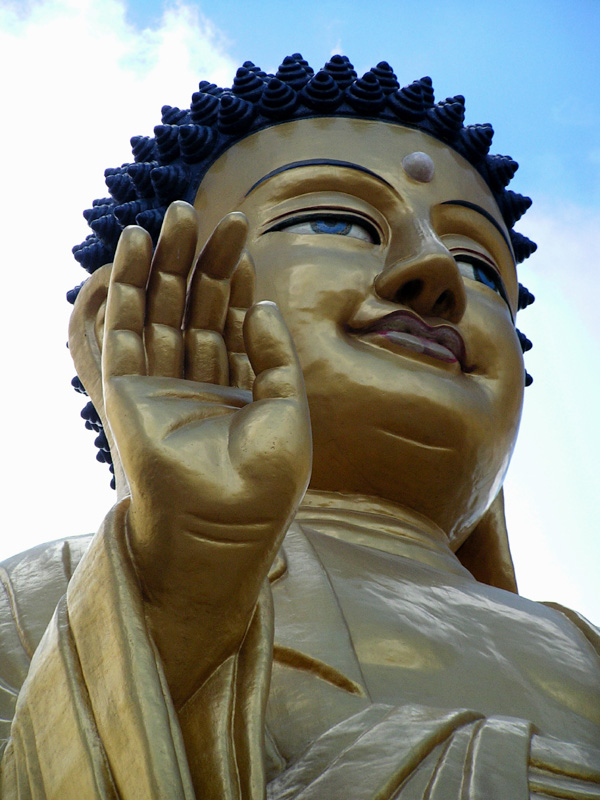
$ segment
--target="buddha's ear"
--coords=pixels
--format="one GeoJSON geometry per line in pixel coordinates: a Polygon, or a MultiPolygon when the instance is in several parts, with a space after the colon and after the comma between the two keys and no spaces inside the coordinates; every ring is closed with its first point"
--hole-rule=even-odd
{"type": "Polygon", "coordinates": [[[478,581],[493,586],[512,592],[518,593],[515,573],[508,540],[504,508],[503,490],[501,489],[484,516],[470,535],[457,551],[456,555],[462,563],[478,581]]]}
{"type": "Polygon", "coordinates": [[[112,264],[108,264],[95,271],[82,287],[77,297],[69,325],[69,347],[77,373],[101,420],[111,452],[118,497],[120,499],[130,492],[128,485],[105,413],[102,380],[102,346],[106,303],[112,264]]]}
{"type": "Polygon", "coordinates": [[[112,264],[107,264],[94,272],[82,287],[75,302],[69,325],[69,348],[78,375],[103,422],[103,426],[107,429],[104,411],[101,364],[105,309],[112,264]]]}

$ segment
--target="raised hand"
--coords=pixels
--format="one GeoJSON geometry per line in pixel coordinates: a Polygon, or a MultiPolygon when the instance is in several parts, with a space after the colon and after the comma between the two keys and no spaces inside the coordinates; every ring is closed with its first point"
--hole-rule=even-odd
{"type": "Polygon", "coordinates": [[[240,644],[271,561],[307,486],[311,461],[311,434],[302,374],[289,333],[276,307],[271,302],[252,305],[253,277],[251,258],[244,249],[248,223],[241,213],[228,214],[216,228],[195,264],[198,225],[195,209],[179,201],[169,208],[154,255],[149,234],[135,226],[123,231],[113,266],[106,310],[103,349],[103,378],[106,413],[132,493],[127,535],[147,604],[149,621],[176,705],[184,702],[212,669],[240,644]]]}

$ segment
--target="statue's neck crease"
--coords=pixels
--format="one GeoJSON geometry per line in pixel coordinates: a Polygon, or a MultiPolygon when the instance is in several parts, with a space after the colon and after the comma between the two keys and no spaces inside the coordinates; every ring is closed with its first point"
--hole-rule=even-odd
{"type": "Polygon", "coordinates": [[[368,547],[422,563],[446,571],[467,576],[471,576],[451,551],[447,536],[436,524],[412,510],[369,496],[308,490],[295,518],[303,527],[354,544],[368,547]]]}

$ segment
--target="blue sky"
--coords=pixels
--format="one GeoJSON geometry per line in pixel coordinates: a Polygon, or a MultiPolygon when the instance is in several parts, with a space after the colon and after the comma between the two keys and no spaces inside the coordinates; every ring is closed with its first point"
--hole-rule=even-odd
{"type": "Polygon", "coordinates": [[[336,51],[346,53],[361,72],[383,59],[390,61],[402,83],[431,74],[438,99],[461,92],[466,98],[468,123],[492,121],[496,132],[492,151],[512,155],[522,166],[510,187],[532,196],[535,204],[517,227],[539,243],[539,252],[525,264],[520,275],[539,300],[518,322],[535,344],[526,361],[536,383],[527,391],[521,435],[506,484],[509,530],[522,592],[536,599],[556,599],[600,622],[598,511],[600,434],[597,409],[600,275],[597,238],[600,227],[600,58],[600,1],[592,0],[522,0],[518,2],[342,2],[336,0],[245,3],[223,0],[213,3],[152,0],[4,0],[0,5],[0,69],[11,78],[3,89],[5,109],[3,178],[13,189],[0,198],[0,212],[5,223],[3,312],[0,318],[5,370],[14,389],[1,395],[4,455],[11,471],[11,502],[0,539],[0,558],[42,541],[95,530],[114,497],[108,488],[105,467],[95,462],[92,438],[79,421],[80,398],[68,389],[73,370],[64,346],[69,310],[63,291],[83,279],[69,249],[88,233],[80,214],[95,196],[104,196],[103,169],[129,159],[129,136],[153,131],[163,104],[185,105],[202,77],[229,84],[237,66],[249,58],[271,72],[288,53],[300,51],[317,67],[336,51]]]}
{"type": "MultiPolygon", "coordinates": [[[[600,121],[600,107],[593,93],[600,83],[600,60],[597,55],[600,38],[600,4],[595,0],[534,0],[499,2],[480,0],[449,2],[426,0],[416,3],[394,1],[365,3],[354,0],[307,0],[303,2],[278,2],[244,3],[231,0],[196,4],[224,34],[228,52],[238,64],[249,58],[269,70],[277,66],[283,55],[300,50],[309,61],[320,65],[333,49],[342,49],[362,72],[379,60],[389,60],[405,83],[425,74],[431,75],[439,98],[458,93],[466,95],[469,120],[496,122],[496,143],[502,152],[517,150],[530,191],[554,194],[557,169],[568,193],[577,193],[585,203],[600,204],[600,143],[597,132],[600,121]],[[596,151],[594,166],[582,172],[566,157],[596,151]]],[[[128,17],[136,27],[157,23],[163,10],[163,0],[128,2],[128,17]]]]}

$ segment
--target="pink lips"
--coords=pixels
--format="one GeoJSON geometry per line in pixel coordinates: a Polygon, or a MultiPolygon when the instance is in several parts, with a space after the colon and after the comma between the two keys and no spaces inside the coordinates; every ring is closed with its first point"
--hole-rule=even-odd
{"type": "Polygon", "coordinates": [[[466,365],[466,350],[463,338],[458,331],[448,325],[430,326],[412,312],[401,310],[391,313],[375,321],[365,328],[354,332],[360,334],[375,334],[385,337],[391,344],[397,344],[401,347],[430,356],[449,363],[458,361],[463,371],[471,371],[466,365]]]}

